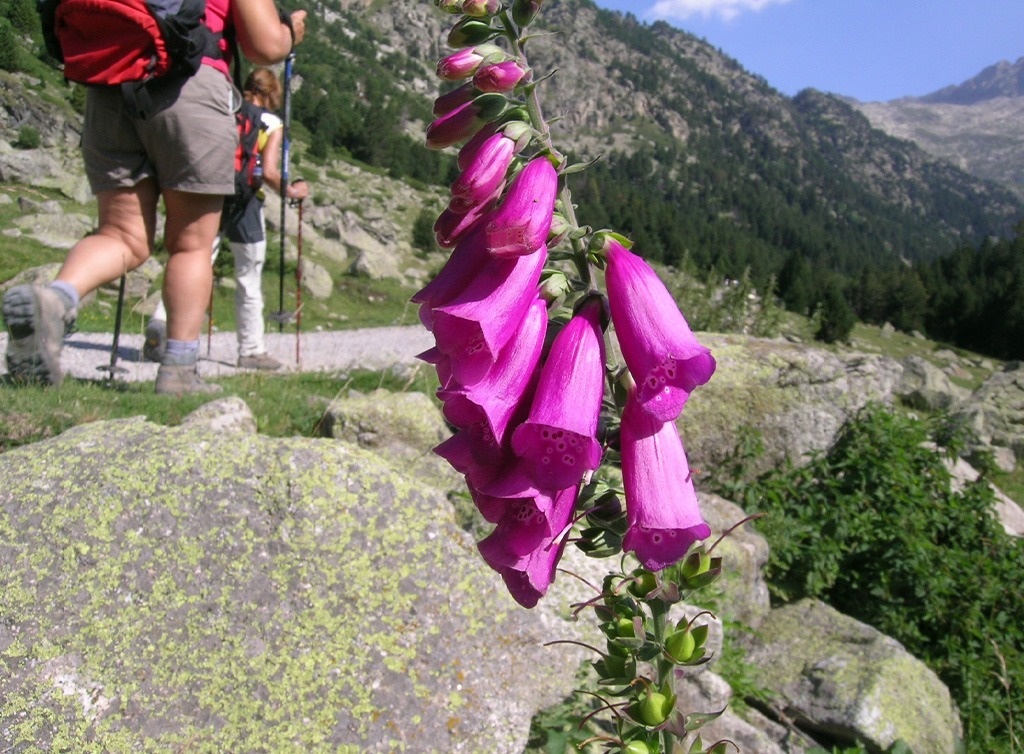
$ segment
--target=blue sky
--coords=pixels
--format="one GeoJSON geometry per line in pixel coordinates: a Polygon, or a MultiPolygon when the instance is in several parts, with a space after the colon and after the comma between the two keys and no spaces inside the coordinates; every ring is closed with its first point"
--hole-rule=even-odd
{"type": "Polygon", "coordinates": [[[594,0],[600,7],[632,13],[642,21],[664,20],[707,41],[741,63],[749,71],[763,76],[771,86],[790,96],[808,86],[870,102],[926,94],[948,85],[961,83],[1002,59],[1014,62],[1024,56],[1024,0],[594,0]]]}

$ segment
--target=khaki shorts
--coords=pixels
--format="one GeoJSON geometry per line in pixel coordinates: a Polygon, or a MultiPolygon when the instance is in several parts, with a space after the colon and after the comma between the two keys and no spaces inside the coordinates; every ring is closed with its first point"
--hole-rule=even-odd
{"type": "Polygon", "coordinates": [[[147,178],[154,178],[160,188],[202,194],[234,194],[234,155],[238,137],[233,114],[237,96],[231,83],[221,72],[205,65],[179,87],[177,83],[155,88],[151,93],[157,111],[145,120],[133,119],[127,112],[123,96],[118,88],[90,88],[87,93],[82,148],[87,177],[94,194],[117,188],[132,187],[147,178]]]}

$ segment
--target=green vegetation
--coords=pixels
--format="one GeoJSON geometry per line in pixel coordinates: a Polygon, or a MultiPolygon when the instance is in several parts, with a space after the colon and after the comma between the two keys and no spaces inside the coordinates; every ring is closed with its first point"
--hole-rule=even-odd
{"type": "Polygon", "coordinates": [[[1006,534],[993,513],[994,495],[984,479],[957,492],[950,491],[950,478],[938,455],[925,444],[928,439],[954,443],[962,439],[941,420],[931,424],[872,407],[845,427],[834,448],[805,467],[774,470],[743,488],[739,502],[748,511],[768,514],[756,524],[770,542],[771,554],[767,575],[774,600],[781,603],[813,596],[899,640],[911,653],[925,661],[949,687],[963,716],[967,752],[1011,751],[1024,732],[1020,713],[1024,700],[1024,551],[1021,541],[1006,534]]]}
{"type": "MultiPolygon", "coordinates": [[[[176,425],[188,414],[210,399],[209,395],[159,396],[154,394],[152,383],[97,382],[68,378],[58,390],[36,386],[20,386],[16,391],[0,387],[0,452],[42,440],[84,423],[143,415],[157,424],[176,425]]],[[[315,373],[272,375],[254,373],[216,379],[228,395],[237,395],[245,401],[255,415],[259,433],[273,437],[320,436],[324,410],[330,401],[352,389],[367,392],[380,387],[397,391],[420,391],[432,396],[437,384],[431,370],[420,370],[414,380],[401,379],[392,374],[357,370],[345,374],[315,373]]]]}

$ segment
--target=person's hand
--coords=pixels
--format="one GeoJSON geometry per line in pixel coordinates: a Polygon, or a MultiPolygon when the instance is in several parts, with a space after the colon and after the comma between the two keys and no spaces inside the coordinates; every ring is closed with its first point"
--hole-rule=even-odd
{"type": "Polygon", "coordinates": [[[308,13],[304,10],[297,10],[290,13],[291,23],[291,27],[294,34],[294,44],[296,45],[300,43],[304,37],[305,27],[305,20],[308,13]]]}
{"type": "Polygon", "coordinates": [[[309,196],[309,191],[308,184],[303,178],[297,178],[289,184],[287,193],[290,200],[295,201],[301,201],[305,199],[309,196]]]}

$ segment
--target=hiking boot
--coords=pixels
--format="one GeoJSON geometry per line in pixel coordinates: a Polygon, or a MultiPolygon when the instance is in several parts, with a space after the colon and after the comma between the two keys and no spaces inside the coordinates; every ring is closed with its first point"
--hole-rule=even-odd
{"type": "Polygon", "coordinates": [[[222,392],[222,387],[217,384],[204,382],[198,374],[195,362],[188,364],[175,364],[161,363],[157,373],[155,384],[155,393],[160,394],[167,394],[178,395],[198,393],[210,394],[222,392]]]}
{"type": "Polygon", "coordinates": [[[284,365],[279,361],[265,353],[262,353],[239,357],[237,367],[246,369],[269,370],[278,370],[284,365]]]}
{"type": "Polygon", "coordinates": [[[60,358],[66,326],[74,320],[74,311],[68,311],[63,297],[53,289],[25,284],[13,287],[4,294],[2,302],[2,316],[9,335],[6,356],[7,369],[12,379],[20,382],[59,385],[64,376],[60,366],[60,358]]]}
{"type": "Polygon", "coordinates": [[[166,321],[159,319],[150,319],[145,329],[145,339],[142,351],[143,358],[148,361],[157,363],[161,363],[166,352],[167,336],[167,330],[166,321]]]}

